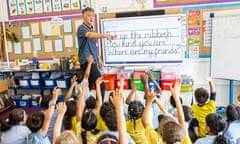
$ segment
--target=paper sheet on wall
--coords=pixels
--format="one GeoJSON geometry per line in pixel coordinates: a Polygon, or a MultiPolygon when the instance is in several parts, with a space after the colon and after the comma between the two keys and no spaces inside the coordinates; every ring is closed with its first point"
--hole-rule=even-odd
{"type": "Polygon", "coordinates": [[[65,35],[64,38],[64,43],[65,47],[73,47],[73,39],[72,35],[65,35]]]}
{"type": "Polygon", "coordinates": [[[75,23],[75,28],[76,32],[75,30],[76,33],[78,28],[83,22],[82,20],[76,20],[75,23]]]}
{"type": "Polygon", "coordinates": [[[45,50],[43,51],[48,52],[52,52],[53,51],[52,44],[52,40],[45,40],[44,43],[44,48],[45,50]]]}
{"type": "Polygon", "coordinates": [[[64,29],[64,33],[71,33],[72,31],[72,24],[71,20],[64,20],[63,29],[64,29]]]}
{"type": "Polygon", "coordinates": [[[41,42],[40,38],[36,38],[32,40],[33,42],[33,49],[34,51],[38,51],[41,50],[41,42]]]}
{"type": "Polygon", "coordinates": [[[7,41],[7,50],[8,52],[12,52],[12,42],[11,41],[7,41]]]}
{"type": "Polygon", "coordinates": [[[63,48],[63,44],[62,39],[58,39],[54,40],[55,53],[56,52],[63,52],[64,51],[63,48]]]}
{"type": "Polygon", "coordinates": [[[207,47],[211,46],[211,34],[212,30],[211,25],[212,21],[210,17],[210,13],[212,12],[203,12],[203,30],[204,38],[203,43],[204,41],[204,45],[205,47],[209,46],[207,47]]]}
{"type": "Polygon", "coordinates": [[[36,35],[40,35],[39,27],[39,23],[32,23],[31,26],[31,31],[33,36],[36,35]]]}
{"type": "Polygon", "coordinates": [[[51,35],[54,36],[60,36],[60,26],[55,26],[57,25],[53,26],[52,24],[51,29],[51,35]]]}
{"type": "Polygon", "coordinates": [[[189,46],[189,58],[192,59],[198,59],[199,57],[199,46],[189,46]]]}
{"type": "Polygon", "coordinates": [[[51,34],[51,22],[41,22],[42,35],[43,34],[45,36],[50,36],[51,34]]]}
{"type": "Polygon", "coordinates": [[[30,41],[24,41],[23,43],[23,47],[24,53],[32,53],[31,46],[31,45],[30,41]]]}
{"type": "Polygon", "coordinates": [[[22,29],[22,37],[23,39],[27,39],[31,38],[30,33],[30,31],[29,26],[23,26],[22,29]]]}
{"type": "Polygon", "coordinates": [[[22,51],[21,42],[17,42],[19,43],[14,43],[14,54],[22,54],[22,51]]]}

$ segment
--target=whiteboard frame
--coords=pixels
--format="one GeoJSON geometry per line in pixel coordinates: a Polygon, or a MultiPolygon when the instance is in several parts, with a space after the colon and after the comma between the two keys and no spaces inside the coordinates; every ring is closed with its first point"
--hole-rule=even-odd
{"type": "MultiPolygon", "coordinates": [[[[104,39],[101,39],[102,52],[103,58],[103,62],[105,66],[112,66],[117,65],[122,66],[129,65],[127,66],[136,65],[156,65],[170,63],[182,63],[184,59],[184,50],[187,46],[185,41],[185,45],[181,45],[181,60],[177,61],[155,61],[141,62],[137,61],[129,62],[118,62],[106,63],[105,54],[105,52],[104,39]]],[[[103,22],[106,21],[117,21],[133,19],[137,19],[154,18],[171,17],[185,17],[185,21],[186,19],[186,14],[171,14],[169,15],[145,16],[132,17],[116,18],[101,19],[101,32],[103,32],[103,22]]],[[[187,30],[187,26],[186,25],[185,30],[187,30]]]]}

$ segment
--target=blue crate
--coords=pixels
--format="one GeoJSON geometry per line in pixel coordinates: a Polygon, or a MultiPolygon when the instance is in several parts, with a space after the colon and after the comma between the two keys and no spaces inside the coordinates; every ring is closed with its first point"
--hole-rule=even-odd
{"type": "Polygon", "coordinates": [[[20,96],[16,98],[15,101],[17,107],[22,108],[29,108],[31,105],[31,98],[26,99],[22,99],[22,96],[20,96]]]}
{"type": "Polygon", "coordinates": [[[56,82],[57,86],[60,88],[65,88],[63,89],[68,88],[70,87],[71,79],[72,78],[59,78],[61,79],[57,79],[56,82]]]}
{"type": "Polygon", "coordinates": [[[30,88],[30,78],[18,78],[19,84],[20,87],[23,88],[30,88]]]}
{"type": "Polygon", "coordinates": [[[60,78],[49,79],[51,78],[43,78],[44,83],[43,81],[44,85],[45,86],[49,88],[53,88],[57,86],[56,81],[56,80],[60,78]]]}
{"type": "MultiPolygon", "coordinates": [[[[157,91],[157,88],[151,80],[148,80],[148,84],[149,88],[155,90],[153,91],[157,91]]],[[[160,80],[155,80],[159,86],[160,86],[160,80]]]]}
{"type": "Polygon", "coordinates": [[[30,81],[30,86],[33,88],[41,88],[42,84],[42,80],[40,79],[32,79],[28,80],[30,81]]]}

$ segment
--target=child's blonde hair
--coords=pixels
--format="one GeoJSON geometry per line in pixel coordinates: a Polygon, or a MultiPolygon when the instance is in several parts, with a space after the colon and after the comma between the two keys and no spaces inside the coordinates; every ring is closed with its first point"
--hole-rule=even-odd
{"type": "Polygon", "coordinates": [[[57,137],[56,142],[55,144],[79,144],[79,142],[77,138],[73,132],[69,130],[67,130],[62,133],[61,134],[61,135],[57,137]]]}

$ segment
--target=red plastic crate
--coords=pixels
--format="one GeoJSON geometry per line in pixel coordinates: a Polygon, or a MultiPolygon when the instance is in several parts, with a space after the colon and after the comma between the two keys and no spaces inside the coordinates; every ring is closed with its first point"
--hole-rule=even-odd
{"type": "MultiPolygon", "coordinates": [[[[124,83],[123,89],[129,89],[129,81],[130,80],[126,79],[125,78],[124,83]]],[[[115,80],[115,89],[118,88],[119,90],[120,86],[120,80],[115,80]]]]}
{"type": "Polygon", "coordinates": [[[105,86],[105,90],[113,90],[115,88],[114,83],[115,85],[114,81],[116,78],[116,74],[103,74],[103,78],[105,86]]]}
{"type": "Polygon", "coordinates": [[[174,87],[175,81],[175,79],[171,80],[161,80],[161,89],[164,90],[170,90],[170,86],[174,87]]]}

